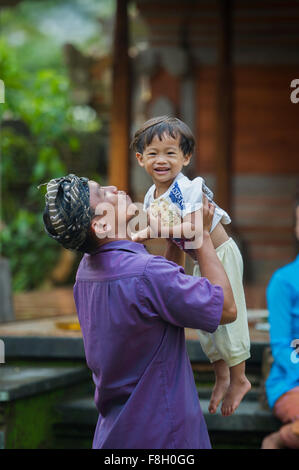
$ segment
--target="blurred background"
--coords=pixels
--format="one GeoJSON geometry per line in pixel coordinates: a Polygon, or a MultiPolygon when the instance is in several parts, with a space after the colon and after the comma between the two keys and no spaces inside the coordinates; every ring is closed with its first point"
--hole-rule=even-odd
{"type": "Polygon", "coordinates": [[[5,103],[0,105],[1,123],[2,199],[1,230],[2,253],[10,262],[14,292],[24,291],[72,283],[78,260],[72,253],[57,249],[56,243],[44,236],[41,218],[45,189],[37,190],[37,185],[64,174],[72,172],[129,190],[135,200],[141,201],[151,181],[138,165],[129,150],[130,138],[138,126],[150,117],[165,114],[177,115],[190,126],[196,136],[197,148],[191,165],[186,172],[189,177],[203,176],[215,194],[216,202],[230,212],[233,222],[231,229],[243,252],[248,300],[251,306],[260,307],[264,305],[263,289],[275,269],[293,258],[295,250],[295,240],[293,234],[293,201],[299,173],[298,143],[299,104],[291,103],[291,81],[299,75],[299,2],[196,1],[178,2],[95,0],[1,1],[0,76],[5,85],[5,103]]]}
{"type": "MultiPolygon", "coordinates": [[[[229,229],[239,245],[244,259],[244,283],[248,307],[258,311],[266,309],[265,288],[274,271],[292,260],[298,251],[294,234],[294,198],[299,179],[299,103],[291,102],[291,82],[299,77],[299,1],[197,0],[131,0],[0,0],[0,78],[5,84],[5,102],[0,104],[1,130],[1,211],[0,322],[13,321],[13,330],[2,330],[2,335],[25,334],[24,320],[75,315],[72,288],[80,256],[60,247],[44,233],[42,222],[45,188],[37,189],[39,184],[68,173],[74,173],[129,191],[134,201],[141,201],[152,182],[137,164],[129,146],[134,131],[148,118],[163,114],[175,115],[187,123],[194,132],[197,144],[192,162],[185,172],[189,177],[203,176],[215,195],[216,202],[228,211],[233,221],[229,229]]],[[[154,253],[163,253],[163,241],[148,242],[148,249],[154,253]]],[[[192,268],[188,260],[186,271],[190,274],[192,268]]]]}
{"type": "Polygon", "coordinates": [[[130,138],[138,126],[148,118],[163,114],[172,114],[187,122],[195,134],[197,147],[191,166],[187,168],[187,175],[191,178],[201,174],[214,192],[217,203],[228,210],[233,220],[232,229],[243,252],[248,300],[251,306],[260,307],[264,305],[263,289],[275,269],[292,259],[295,248],[292,211],[295,188],[299,172],[298,143],[299,104],[291,103],[291,81],[299,75],[299,2],[196,1],[178,2],[95,0],[1,1],[0,75],[5,85],[5,103],[0,105],[1,121],[2,203],[1,226],[2,253],[10,262],[14,292],[24,291],[72,283],[78,260],[72,253],[57,249],[56,243],[44,236],[41,222],[44,188],[37,190],[37,185],[64,174],[72,172],[129,190],[135,200],[141,201],[151,181],[139,167],[129,149],[130,138]]]}

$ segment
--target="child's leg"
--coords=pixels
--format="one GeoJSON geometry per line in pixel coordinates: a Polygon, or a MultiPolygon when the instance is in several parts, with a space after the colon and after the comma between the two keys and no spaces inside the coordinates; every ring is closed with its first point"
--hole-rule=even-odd
{"type": "Polygon", "coordinates": [[[245,360],[237,365],[234,366],[229,369],[230,377],[230,383],[224,397],[221,409],[223,416],[228,416],[232,414],[236,409],[239,405],[245,394],[251,389],[251,385],[249,381],[245,375],[245,360]]]}
{"type": "Polygon", "coordinates": [[[243,272],[243,261],[239,249],[234,241],[231,238],[216,249],[217,254],[224,267],[231,284],[235,301],[237,308],[237,319],[232,323],[224,325],[220,325],[214,333],[213,337],[216,347],[219,352],[220,356],[226,363],[230,370],[230,384],[223,400],[222,413],[226,416],[234,412],[245,394],[247,393],[251,386],[248,380],[245,376],[245,362],[250,356],[250,341],[247,317],[247,310],[242,280],[243,272]]]}
{"type": "Polygon", "coordinates": [[[247,310],[242,280],[243,274],[243,261],[236,243],[231,239],[215,250],[225,269],[231,284],[237,309],[237,318],[233,323],[219,326],[214,334],[215,336],[215,343],[220,354],[227,364],[230,370],[230,384],[223,401],[222,410],[222,414],[225,416],[232,414],[239,405],[245,394],[250,390],[251,386],[245,375],[245,362],[250,356],[250,341],[247,317],[247,310]]]}
{"type": "Polygon", "coordinates": [[[225,269],[231,284],[237,309],[237,319],[232,324],[222,325],[215,331],[215,342],[218,350],[230,369],[230,384],[224,398],[221,411],[224,416],[228,416],[232,414],[239,405],[244,396],[250,389],[251,385],[245,375],[245,362],[250,356],[250,341],[247,317],[247,310],[242,280],[243,274],[243,260],[236,244],[232,239],[228,242],[217,249],[216,250],[218,255],[225,269]]]}
{"type": "Polygon", "coordinates": [[[229,369],[227,365],[220,355],[215,345],[213,334],[205,332],[201,330],[197,330],[198,335],[201,346],[203,351],[209,359],[212,364],[215,376],[215,384],[213,388],[209,406],[209,412],[213,414],[215,413],[219,404],[222,400],[228,388],[230,382],[230,378],[229,369]]]}
{"type": "MultiPolygon", "coordinates": [[[[203,351],[209,359],[212,364],[215,375],[215,384],[212,393],[209,406],[209,412],[213,414],[215,413],[219,404],[222,400],[228,388],[230,380],[229,368],[219,353],[215,344],[214,334],[209,333],[201,330],[197,330],[198,335],[201,346],[203,351]]],[[[193,275],[196,276],[201,276],[198,264],[195,264],[193,275]]]]}

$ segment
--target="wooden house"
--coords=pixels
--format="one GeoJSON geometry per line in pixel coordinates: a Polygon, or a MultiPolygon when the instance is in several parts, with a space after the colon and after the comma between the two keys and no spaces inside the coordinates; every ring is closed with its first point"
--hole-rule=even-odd
{"type": "Polygon", "coordinates": [[[128,150],[129,138],[145,119],[162,114],[173,114],[185,121],[194,132],[197,144],[192,164],[186,173],[190,178],[201,175],[214,192],[216,202],[230,212],[233,221],[231,230],[242,248],[245,264],[245,282],[248,288],[254,287],[251,306],[262,307],[265,303],[264,289],[274,270],[292,260],[296,253],[294,231],[294,198],[299,179],[299,80],[299,31],[299,3],[295,1],[266,0],[262,1],[231,0],[140,0],[136,2],[140,17],[148,27],[148,46],[132,59],[128,56],[129,40],[128,2],[119,0],[117,6],[114,39],[113,82],[113,103],[111,117],[109,182],[130,191],[135,200],[141,200],[151,183],[128,150]]]}

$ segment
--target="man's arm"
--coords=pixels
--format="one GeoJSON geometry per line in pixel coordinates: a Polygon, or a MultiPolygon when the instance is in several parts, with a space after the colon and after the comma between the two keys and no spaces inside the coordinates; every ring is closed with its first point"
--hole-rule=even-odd
{"type": "MultiPolygon", "coordinates": [[[[209,233],[213,218],[215,206],[203,195],[203,220],[202,225],[199,229],[199,237],[202,233],[202,244],[200,248],[194,250],[199,264],[202,277],[207,278],[209,282],[222,288],[224,296],[223,309],[220,324],[226,324],[235,321],[237,317],[237,311],[230,283],[223,266],[218,257],[215,250],[209,233]]],[[[198,227],[189,221],[184,221],[180,226],[176,226],[168,228],[168,236],[179,238],[184,234],[189,232],[198,237],[197,231],[198,227]]],[[[152,237],[152,228],[150,226],[132,237],[133,241],[143,241],[152,237]]],[[[162,228],[161,220],[157,218],[156,236],[161,236],[162,228]]]]}
{"type": "Polygon", "coordinates": [[[235,321],[237,317],[237,311],[230,283],[223,266],[220,261],[213,246],[209,232],[204,229],[203,236],[203,242],[201,248],[196,251],[197,259],[199,264],[202,277],[206,277],[212,284],[222,286],[224,297],[223,310],[220,324],[226,324],[235,321]]]}
{"type": "MultiPolygon", "coordinates": [[[[223,310],[220,324],[226,324],[235,321],[237,317],[237,311],[230,283],[223,266],[217,255],[212,241],[210,233],[215,207],[211,202],[210,204],[208,200],[204,195],[203,200],[202,225],[202,244],[200,248],[193,250],[199,264],[202,277],[206,277],[212,284],[221,286],[224,294],[224,299],[223,310]]],[[[190,214],[194,217],[189,219],[188,218],[184,219],[185,223],[190,223],[197,227],[195,223],[195,214],[190,214]]],[[[173,257],[171,260],[174,261],[173,257]]]]}

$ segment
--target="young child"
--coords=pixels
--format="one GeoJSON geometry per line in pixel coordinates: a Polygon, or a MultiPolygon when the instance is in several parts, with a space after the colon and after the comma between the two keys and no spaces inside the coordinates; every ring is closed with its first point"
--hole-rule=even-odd
{"type": "MultiPolygon", "coordinates": [[[[223,225],[231,222],[229,215],[212,201],[213,194],[206,186],[203,179],[198,177],[191,181],[181,173],[182,167],[189,165],[195,146],[195,141],[191,131],[188,126],[178,119],[167,116],[162,116],[148,120],[135,134],[131,145],[135,152],[139,163],[153,179],[153,184],[145,195],[144,204],[144,211],[150,210],[154,216],[161,215],[163,223],[177,224],[181,221],[185,221],[193,213],[201,207],[204,194],[216,206],[210,232],[212,241],[218,256],[224,267],[231,284],[237,309],[237,318],[235,322],[225,325],[220,325],[213,334],[202,331],[198,331],[200,342],[203,350],[213,365],[215,376],[215,382],[209,406],[210,413],[215,413],[218,406],[222,400],[221,412],[225,416],[232,414],[239,405],[243,397],[250,390],[251,385],[245,375],[245,362],[250,356],[250,342],[247,319],[247,312],[242,282],[243,270],[243,261],[239,250],[232,238],[228,237],[223,225]]],[[[195,262],[193,275],[200,276],[200,270],[197,262],[195,262]]],[[[141,241],[145,239],[140,233],[133,237],[133,241],[141,241]]],[[[177,243],[183,249],[184,243],[177,243]]]]}

